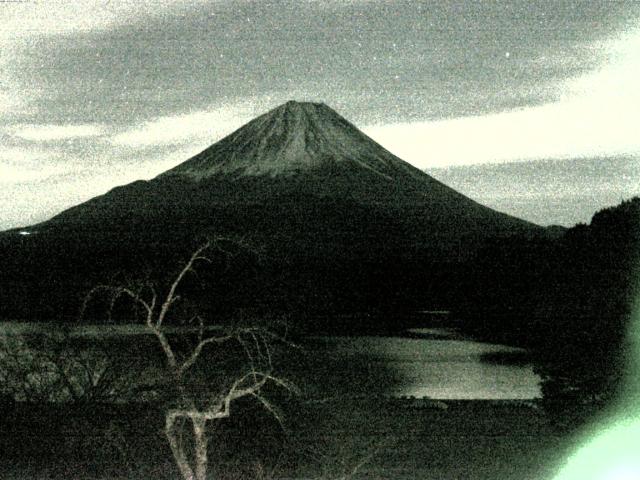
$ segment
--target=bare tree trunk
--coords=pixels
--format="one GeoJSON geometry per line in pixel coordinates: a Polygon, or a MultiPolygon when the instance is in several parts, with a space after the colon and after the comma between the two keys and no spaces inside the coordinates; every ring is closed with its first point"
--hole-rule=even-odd
{"type": "MultiPolygon", "coordinates": [[[[286,382],[271,375],[271,348],[269,343],[275,336],[258,328],[226,328],[222,325],[206,328],[202,317],[195,315],[189,322],[198,321],[196,329],[197,343],[186,353],[174,350],[168,332],[162,328],[171,308],[180,298],[177,291],[184,277],[190,272],[195,273],[194,266],[196,262],[212,262],[204,253],[212,246],[209,241],[194,252],[172,283],[169,291],[161,304],[154,284],[146,283],[134,287],[101,285],[94,288],[87,296],[83,305],[83,311],[89,300],[97,291],[111,292],[111,310],[119,297],[127,297],[146,313],[145,323],[157,339],[165,355],[168,373],[172,378],[181,409],[173,408],[165,413],[165,432],[174,458],[183,480],[206,480],[208,465],[208,440],[206,434],[206,422],[229,417],[231,402],[242,397],[251,396],[257,399],[279,420],[278,414],[267,400],[259,392],[268,381],[288,389],[292,387],[286,382]],[[236,378],[226,392],[222,393],[220,398],[206,407],[198,406],[189,392],[185,380],[186,373],[197,363],[206,345],[220,345],[233,340],[237,341],[246,353],[250,371],[236,378]],[[194,456],[188,454],[179,438],[176,424],[179,419],[192,421],[194,456]]],[[[187,329],[186,333],[194,331],[187,329]]]]}
{"type": "Polygon", "coordinates": [[[208,462],[207,450],[208,446],[208,440],[206,436],[206,422],[203,418],[193,417],[192,419],[194,432],[195,452],[195,471],[197,480],[206,480],[206,477],[208,462]]]}
{"type": "Polygon", "coordinates": [[[171,448],[175,461],[184,480],[195,480],[196,478],[182,446],[178,441],[175,428],[175,423],[178,417],[168,414],[166,417],[165,432],[171,448]]]}

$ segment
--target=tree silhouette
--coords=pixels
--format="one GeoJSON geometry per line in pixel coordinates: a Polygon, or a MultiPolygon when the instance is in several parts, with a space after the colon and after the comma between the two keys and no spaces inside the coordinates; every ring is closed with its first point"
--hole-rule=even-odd
{"type": "Polygon", "coordinates": [[[285,341],[284,336],[278,335],[269,329],[257,326],[247,326],[212,324],[198,312],[197,305],[189,305],[175,316],[181,316],[186,311],[192,312],[190,318],[178,326],[172,317],[178,303],[189,303],[180,293],[188,276],[197,276],[196,265],[212,264],[212,252],[225,252],[223,245],[225,238],[206,242],[198,247],[165,289],[167,293],[161,294],[161,289],[151,281],[135,282],[130,285],[100,285],[93,288],[86,297],[83,308],[83,313],[89,301],[99,295],[106,295],[109,301],[109,310],[113,309],[117,302],[123,299],[133,304],[142,314],[142,320],[148,331],[154,335],[163,352],[166,379],[174,395],[173,402],[165,411],[165,422],[164,431],[177,466],[184,480],[205,480],[207,474],[209,445],[206,426],[210,422],[231,416],[233,402],[244,397],[256,398],[270,413],[280,420],[280,416],[277,410],[262,393],[263,387],[273,384],[295,392],[293,385],[273,373],[273,348],[275,343],[285,341]],[[246,366],[234,375],[228,375],[220,370],[218,385],[202,385],[202,380],[193,373],[198,364],[202,362],[207,349],[218,347],[235,341],[243,354],[246,366]],[[186,421],[191,424],[191,442],[185,440],[182,429],[186,421]],[[189,444],[194,449],[190,453],[189,444]]]}

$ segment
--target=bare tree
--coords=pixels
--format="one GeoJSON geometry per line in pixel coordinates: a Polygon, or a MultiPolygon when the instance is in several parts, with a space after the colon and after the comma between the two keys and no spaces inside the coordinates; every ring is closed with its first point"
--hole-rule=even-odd
{"type": "Polygon", "coordinates": [[[179,327],[171,324],[171,317],[177,303],[182,301],[179,291],[187,275],[196,275],[196,264],[212,263],[211,253],[215,250],[223,250],[219,240],[208,241],[196,249],[162,294],[153,282],[145,282],[130,286],[118,286],[102,285],[96,287],[87,295],[83,309],[94,296],[102,292],[108,294],[111,310],[118,300],[123,298],[129,300],[141,311],[144,324],[157,340],[163,352],[168,379],[177,393],[175,404],[166,410],[164,431],[177,466],[184,480],[206,480],[209,448],[207,433],[207,423],[231,416],[232,402],[243,397],[253,397],[262,403],[270,413],[280,420],[279,412],[260,392],[268,384],[274,384],[289,390],[295,390],[294,386],[273,374],[272,351],[274,342],[284,339],[265,328],[250,326],[211,325],[199,313],[195,313],[179,327]],[[247,368],[232,378],[227,378],[215,393],[191,388],[189,375],[199,361],[207,347],[220,346],[229,342],[237,342],[246,357],[247,368]],[[182,434],[182,424],[191,423],[191,443],[194,454],[190,454],[182,434]],[[178,347],[177,336],[193,340],[187,348],[183,340],[178,347]]]}

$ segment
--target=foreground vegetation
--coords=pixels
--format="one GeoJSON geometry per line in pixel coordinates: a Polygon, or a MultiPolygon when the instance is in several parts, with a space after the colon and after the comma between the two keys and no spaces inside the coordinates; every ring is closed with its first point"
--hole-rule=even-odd
{"type": "MultiPolygon", "coordinates": [[[[568,447],[571,431],[559,426],[542,410],[522,403],[478,401],[417,402],[409,400],[371,398],[324,402],[292,401],[280,403],[285,419],[284,428],[250,402],[240,404],[238,414],[217,424],[207,435],[212,448],[209,478],[234,479],[262,479],[303,478],[331,479],[346,478],[431,479],[544,479],[554,472],[568,447]]],[[[171,453],[163,434],[164,416],[160,405],[138,404],[103,404],[64,406],[28,404],[5,405],[1,423],[0,449],[3,453],[0,474],[3,479],[148,479],[178,479],[180,474],[171,458],[171,453]]]]}
{"type": "MultiPolygon", "coordinates": [[[[271,358],[274,370],[296,380],[302,390],[299,396],[270,384],[260,391],[271,407],[271,411],[250,397],[237,399],[232,415],[210,424],[206,431],[208,479],[345,479],[349,478],[428,479],[548,479],[571,444],[572,433],[591,411],[589,405],[565,404],[561,412],[543,407],[543,402],[501,401],[438,401],[377,395],[367,384],[366,365],[353,364],[354,378],[363,387],[358,397],[342,393],[350,390],[335,384],[336,396],[328,397],[311,382],[316,373],[304,371],[312,365],[303,352],[279,350],[271,358]]],[[[13,479],[167,479],[176,480],[182,476],[166,437],[166,413],[176,401],[162,367],[163,352],[152,335],[104,336],[40,335],[5,338],[4,347],[19,347],[22,370],[14,369],[15,376],[23,379],[22,402],[4,396],[0,426],[0,478],[13,479]],[[38,375],[43,365],[60,367],[46,372],[68,372],[68,380],[38,375]],[[69,385],[74,385],[74,395],[67,395],[69,385]]],[[[203,395],[218,388],[220,379],[230,378],[244,356],[242,348],[228,348],[222,353],[216,349],[206,350],[193,374],[202,381],[192,382],[190,389],[201,385],[203,395]]],[[[193,458],[195,446],[188,417],[176,424],[176,434],[186,458],[193,458]]]]}

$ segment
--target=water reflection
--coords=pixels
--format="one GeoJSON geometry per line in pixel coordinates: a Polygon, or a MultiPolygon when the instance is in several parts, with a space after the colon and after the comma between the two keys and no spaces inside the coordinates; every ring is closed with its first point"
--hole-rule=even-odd
{"type": "MultiPolygon", "coordinates": [[[[383,337],[324,337],[315,344],[314,355],[326,365],[330,365],[322,382],[331,382],[325,386],[330,392],[333,384],[350,385],[348,378],[353,376],[354,365],[366,365],[367,382],[374,386],[373,393],[394,396],[404,396],[427,397],[439,399],[531,399],[540,397],[540,379],[528,364],[504,364],[484,361],[483,357],[521,352],[521,349],[454,338],[453,332],[442,329],[424,329],[410,331],[425,338],[383,337]]],[[[363,394],[361,381],[352,383],[353,390],[339,393],[363,394]]]]}

